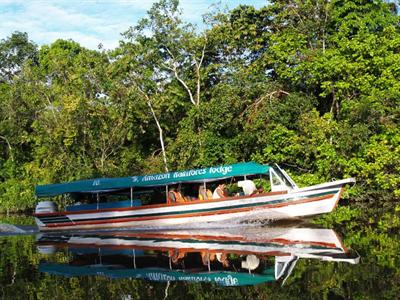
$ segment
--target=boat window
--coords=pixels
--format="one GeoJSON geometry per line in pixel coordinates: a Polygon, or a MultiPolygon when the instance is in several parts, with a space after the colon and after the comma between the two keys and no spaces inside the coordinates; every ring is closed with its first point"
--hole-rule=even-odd
{"type": "Polygon", "coordinates": [[[278,176],[286,185],[288,187],[291,189],[296,189],[297,187],[297,185],[295,183],[286,172],[282,169],[276,164],[275,163],[274,170],[275,172],[278,176]]]}
{"type": "Polygon", "coordinates": [[[279,191],[286,191],[290,189],[290,188],[284,181],[275,171],[275,170],[271,168],[270,171],[270,176],[271,190],[272,192],[279,191]]]}

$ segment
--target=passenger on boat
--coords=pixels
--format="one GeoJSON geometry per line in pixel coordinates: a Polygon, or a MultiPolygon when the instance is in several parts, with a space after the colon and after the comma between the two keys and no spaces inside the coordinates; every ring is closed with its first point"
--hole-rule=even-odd
{"type": "Polygon", "coordinates": [[[255,270],[259,266],[260,262],[260,259],[256,256],[252,254],[248,255],[247,255],[245,260],[241,262],[241,267],[245,269],[251,270],[255,270]]]}
{"type": "Polygon", "coordinates": [[[212,198],[215,199],[224,198],[228,196],[225,190],[226,185],[223,183],[221,184],[219,184],[218,187],[214,190],[212,198]]]}
{"type": "Polygon", "coordinates": [[[244,195],[249,196],[247,195],[251,195],[255,193],[256,193],[257,189],[256,186],[252,180],[243,180],[238,182],[238,187],[240,187],[243,189],[244,195]]]}
{"type": "Polygon", "coordinates": [[[264,190],[261,186],[260,188],[258,188],[256,193],[258,194],[262,194],[266,192],[264,190]]]}
{"type": "Polygon", "coordinates": [[[205,251],[200,252],[200,253],[202,260],[203,265],[206,266],[217,259],[217,261],[221,263],[224,267],[229,267],[230,264],[226,253],[217,253],[206,251],[205,251]]]}
{"type": "Polygon", "coordinates": [[[182,203],[186,202],[185,199],[180,192],[175,187],[171,187],[168,193],[168,203],[182,203]]]}
{"type": "Polygon", "coordinates": [[[170,257],[172,262],[175,264],[176,264],[186,256],[186,251],[179,250],[175,249],[176,250],[169,250],[168,253],[169,257],[170,257]]]}
{"type": "Polygon", "coordinates": [[[203,265],[206,266],[210,264],[211,262],[215,260],[216,256],[216,254],[208,251],[201,251],[200,253],[202,260],[203,265]]]}
{"type": "Polygon", "coordinates": [[[199,188],[199,192],[198,199],[201,200],[209,200],[213,198],[213,196],[212,192],[208,189],[205,188],[204,185],[200,185],[199,188]]]}
{"type": "Polygon", "coordinates": [[[224,253],[216,253],[216,257],[219,262],[225,267],[229,267],[230,264],[226,253],[222,252],[224,253]]]}

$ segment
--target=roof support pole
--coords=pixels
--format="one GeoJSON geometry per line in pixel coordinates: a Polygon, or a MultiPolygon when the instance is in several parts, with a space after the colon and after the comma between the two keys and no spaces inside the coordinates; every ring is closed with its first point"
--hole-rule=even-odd
{"type": "Polygon", "coordinates": [[[102,263],[102,257],[101,248],[98,248],[99,261],[101,265],[102,263]]]}
{"type": "Polygon", "coordinates": [[[133,206],[133,189],[131,186],[130,191],[130,193],[131,207],[133,206]]]}
{"type": "Polygon", "coordinates": [[[207,257],[208,261],[207,259],[208,271],[210,272],[211,271],[210,264],[210,253],[207,253],[207,257]]]}
{"type": "Polygon", "coordinates": [[[97,204],[97,211],[99,208],[99,193],[96,194],[97,204]]]}
{"type": "Polygon", "coordinates": [[[133,254],[133,261],[134,269],[136,269],[136,258],[135,249],[132,250],[133,254]]]}

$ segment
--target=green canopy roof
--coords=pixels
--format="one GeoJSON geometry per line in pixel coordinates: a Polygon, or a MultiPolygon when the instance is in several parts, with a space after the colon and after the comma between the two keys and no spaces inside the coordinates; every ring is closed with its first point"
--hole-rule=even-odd
{"type": "Polygon", "coordinates": [[[176,281],[199,282],[212,282],[222,286],[239,286],[254,285],[266,282],[276,281],[274,274],[274,270],[271,268],[264,270],[263,274],[256,274],[227,271],[197,272],[187,272],[180,270],[169,270],[158,268],[130,269],[128,268],[116,268],[115,266],[101,265],[88,265],[78,266],[62,264],[41,263],[39,266],[39,271],[45,273],[69,277],[98,275],[102,275],[111,278],[133,278],[154,281],[176,281]]]}
{"type": "Polygon", "coordinates": [[[204,182],[215,181],[220,179],[238,176],[252,175],[259,174],[264,174],[268,173],[270,167],[266,165],[262,165],[254,162],[247,162],[228,165],[181,171],[140,176],[136,176],[117,178],[102,178],[55,184],[41,185],[36,187],[36,196],[41,197],[47,197],[70,193],[92,193],[124,189],[134,187],[143,187],[160,186],[188,182],[204,182]]]}

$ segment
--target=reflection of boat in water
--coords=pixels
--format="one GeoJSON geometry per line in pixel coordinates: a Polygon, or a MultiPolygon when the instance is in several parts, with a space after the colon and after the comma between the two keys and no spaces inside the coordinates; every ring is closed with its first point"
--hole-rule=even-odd
{"type": "Polygon", "coordinates": [[[66,248],[73,257],[69,264],[59,264],[41,263],[40,271],[52,274],[67,276],[102,275],[112,278],[135,278],[156,281],[179,281],[212,282],[226,286],[248,285],[288,278],[299,258],[307,258],[356,264],[359,260],[358,255],[351,254],[342,244],[335,232],[329,229],[295,228],[248,228],[239,232],[231,230],[187,231],[137,232],[130,231],[87,233],[67,235],[44,234],[38,237],[37,246],[42,253],[49,253],[66,248]]]}
{"type": "Polygon", "coordinates": [[[216,222],[241,218],[246,219],[284,219],[308,216],[330,212],[336,207],[345,184],[356,182],[352,178],[300,188],[294,182],[287,173],[276,165],[270,166],[250,162],[230,165],[149,175],[120,178],[105,178],[39,186],[35,189],[37,197],[51,197],[65,194],[76,200],[75,205],[66,207],[65,211],[57,211],[54,203],[50,201],[39,202],[35,211],[35,219],[41,231],[52,230],[93,229],[117,227],[169,227],[181,224],[189,226],[193,224],[216,222]],[[227,182],[238,184],[233,188],[242,188],[242,191],[229,196],[222,192],[213,195],[208,189],[227,182]],[[268,177],[270,190],[257,189],[252,179],[260,179],[260,177],[268,177]],[[81,202],[96,202],[82,204],[81,202]]]}

